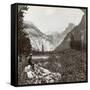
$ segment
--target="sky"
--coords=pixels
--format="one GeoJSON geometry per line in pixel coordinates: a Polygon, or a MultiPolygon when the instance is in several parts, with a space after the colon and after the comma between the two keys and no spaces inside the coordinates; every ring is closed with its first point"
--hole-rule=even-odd
{"type": "Polygon", "coordinates": [[[83,13],[80,9],[72,8],[67,8],[59,7],[61,8],[56,7],[52,7],[36,6],[29,6],[29,7],[28,11],[25,12],[24,17],[24,21],[29,23],[32,22],[36,27],[40,29],[40,31],[46,34],[50,34],[54,32],[56,32],[60,33],[64,31],[67,26],[68,28],[69,23],[74,23],[72,24],[78,25],[80,22],[83,15],[83,13]]]}

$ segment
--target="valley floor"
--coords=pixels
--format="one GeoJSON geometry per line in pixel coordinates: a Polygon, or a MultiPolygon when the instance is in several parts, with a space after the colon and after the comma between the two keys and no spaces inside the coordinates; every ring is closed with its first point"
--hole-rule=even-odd
{"type": "MultiPolygon", "coordinates": [[[[79,51],[72,49],[67,49],[69,50],[65,50],[58,54],[58,57],[57,57],[54,55],[50,55],[49,58],[45,60],[46,59],[42,60],[43,59],[39,60],[33,60],[34,66],[35,68],[35,65],[38,65],[36,69],[40,71],[38,72],[43,74],[40,75],[42,76],[42,78],[37,79],[37,83],[35,83],[36,84],[51,83],[55,83],[59,82],[57,83],[61,82],[59,83],[64,82],[75,82],[82,81],[86,81],[87,77],[86,76],[87,71],[86,68],[87,70],[86,63],[86,52],[84,51],[79,51]],[[50,79],[50,77],[52,82],[47,81],[47,79],[46,80],[43,75],[44,74],[46,74],[46,73],[42,73],[43,72],[45,71],[43,70],[47,70],[51,75],[51,78],[48,73],[47,76],[49,76],[49,79],[50,79]],[[41,80],[41,81],[44,81],[40,83],[38,82],[40,81],[39,79],[44,79],[43,78],[45,79],[43,80],[41,80]],[[39,68],[43,68],[42,70],[39,68]],[[57,74],[58,72],[58,76],[57,74]],[[55,79],[57,80],[54,80],[55,79]]],[[[26,76],[22,77],[24,76],[19,77],[22,79],[20,80],[19,78],[19,84],[23,84],[21,83],[26,84],[34,84],[34,82],[35,82],[35,78],[34,76],[34,81],[32,83],[29,82],[30,83],[26,83],[26,76]]],[[[28,78],[28,82],[30,80],[30,78],[28,78]]],[[[23,73],[22,71],[22,75],[24,75],[23,73]]],[[[47,78],[48,78],[48,77],[46,77],[47,78]]]]}

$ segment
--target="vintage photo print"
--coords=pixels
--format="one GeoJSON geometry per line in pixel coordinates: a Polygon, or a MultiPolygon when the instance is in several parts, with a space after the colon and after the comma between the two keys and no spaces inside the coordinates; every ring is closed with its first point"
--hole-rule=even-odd
{"type": "Polygon", "coordinates": [[[18,76],[18,85],[34,85],[51,84],[80,82],[84,82],[87,81],[87,8],[58,6],[40,5],[38,5],[18,4],[17,11],[17,28],[18,42],[18,72],[17,70],[18,76]]]}

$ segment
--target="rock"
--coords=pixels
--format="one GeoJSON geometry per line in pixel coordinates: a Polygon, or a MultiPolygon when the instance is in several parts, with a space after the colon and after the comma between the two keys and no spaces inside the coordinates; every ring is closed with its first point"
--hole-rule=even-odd
{"type": "Polygon", "coordinates": [[[61,78],[61,74],[59,73],[55,73],[51,72],[48,70],[40,66],[35,64],[34,66],[34,70],[33,71],[32,66],[29,65],[25,67],[24,72],[26,72],[28,78],[27,82],[29,83],[27,84],[40,84],[51,83],[60,82],[61,78]]]}

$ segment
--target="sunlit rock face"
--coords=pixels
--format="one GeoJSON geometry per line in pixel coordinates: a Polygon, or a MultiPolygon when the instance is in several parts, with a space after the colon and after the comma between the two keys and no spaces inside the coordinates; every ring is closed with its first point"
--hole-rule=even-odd
{"type": "Polygon", "coordinates": [[[39,30],[34,24],[30,23],[29,24],[25,23],[26,25],[24,31],[29,35],[26,35],[30,38],[32,47],[33,50],[42,51],[42,46],[44,49],[44,51],[50,51],[54,50],[55,47],[51,39],[46,35],[39,30]]]}
{"type": "Polygon", "coordinates": [[[83,48],[84,50],[86,47],[86,13],[82,16],[81,23],[80,21],[79,25],[75,26],[72,30],[72,31],[67,34],[63,41],[56,49],[56,51],[60,51],[71,48],[76,49],[78,50],[83,48]],[[73,44],[72,47],[69,45],[73,44]],[[73,40],[71,40],[72,38],[73,36],[73,40]]]}
{"type": "Polygon", "coordinates": [[[24,71],[26,74],[28,79],[27,80],[28,83],[31,84],[40,84],[51,83],[60,82],[61,78],[61,74],[59,73],[55,73],[51,72],[48,70],[40,66],[35,64],[34,66],[34,70],[33,70],[31,65],[26,66],[24,70],[24,71]]]}
{"type": "Polygon", "coordinates": [[[53,32],[50,34],[47,33],[47,35],[43,33],[32,23],[25,23],[25,26],[24,31],[28,34],[27,37],[29,37],[29,38],[31,42],[32,48],[33,49],[31,50],[42,51],[42,46],[45,52],[46,51],[51,51],[55,50],[55,48],[59,45],[60,45],[64,38],[67,34],[67,33],[71,31],[74,26],[71,22],[67,27],[62,33],[54,32],[53,32]]]}

